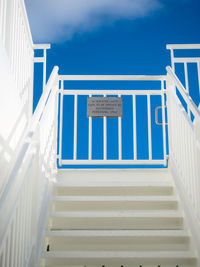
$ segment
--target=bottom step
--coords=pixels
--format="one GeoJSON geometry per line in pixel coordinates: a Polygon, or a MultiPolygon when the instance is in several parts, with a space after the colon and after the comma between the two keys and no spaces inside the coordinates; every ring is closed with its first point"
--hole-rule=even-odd
{"type": "Polygon", "coordinates": [[[45,261],[45,265],[42,265],[47,267],[64,266],[76,266],[80,264],[82,266],[105,266],[112,267],[123,266],[127,267],[128,265],[132,267],[135,266],[140,266],[144,267],[148,266],[154,266],[156,267],[160,265],[160,267],[165,266],[173,266],[175,267],[180,265],[180,267],[185,266],[197,266],[196,257],[190,252],[185,252],[169,251],[161,252],[145,251],[141,252],[129,251],[93,251],[72,251],[68,252],[64,251],[58,251],[56,252],[47,252],[43,254],[43,261],[45,261]]]}

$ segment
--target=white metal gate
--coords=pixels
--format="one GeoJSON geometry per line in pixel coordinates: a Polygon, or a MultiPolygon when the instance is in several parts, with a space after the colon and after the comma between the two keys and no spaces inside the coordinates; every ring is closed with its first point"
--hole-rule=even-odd
{"type": "Polygon", "coordinates": [[[165,82],[166,76],[150,76],[128,75],[73,75],[62,75],[60,78],[60,96],[59,115],[60,119],[59,130],[59,153],[58,151],[59,166],[66,165],[158,165],[166,165],[167,161],[166,128],[166,114],[165,105],[166,97],[165,82]],[[123,98],[123,109],[126,109],[126,116],[113,119],[105,117],[101,119],[91,117],[87,118],[86,111],[86,105],[81,104],[83,98],[91,97],[93,96],[99,96],[103,97],[116,96],[123,98]],[[64,89],[65,83],[72,81],[119,81],[156,82],[159,84],[156,89],[136,89],[135,87],[127,90],[98,90],[64,89]],[[115,121],[115,126],[112,131],[112,137],[118,140],[113,147],[113,151],[117,149],[117,154],[109,156],[109,147],[112,140],[108,132],[109,124],[111,120],[115,121]],[[158,146],[154,140],[156,138],[161,139],[162,145],[162,153],[156,156],[155,152],[158,146]],[[84,142],[87,147],[83,158],[78,152],[84,142]],[[101,142],[99,157],[94,153],[94,146],[101,142]],[[80,118],[86,121],[85,128],[79,126],[80,118]],[[85,135],[85,141],[79,142],[80,131],[85,135]],[[68,121],[68,127],[64,121],[66,116],[71,117],[68,121]],[[95,125],[98,120],[99,126],[99,130],[94,130],[95,125]],[[71,150],[70,155],[65,156],[63,150],[67,151],[71,150]],[[66,148],[66,140],[70,138],[68,148],[66,148]],[[128,149],[124,152],[126,146],[130,148],[129,152],[125,153],[128,149]],[[158,112],[160,122],[156,123],[158,112]],[[146,125],[143,130],[140,129],[142,124],[146,125]],[[65,100],[67,97],[70,98],[70,102],[65,100]],[[160,106],[161,111],[159,112],[157,106],[160,106]],[[161,132],[156,136],[155,131],[161,132]],[[126,120],[130,122],[128,128],[126,120]],[[64,110],[66,105],[69,111],[64,110]],[[129,137],[126,141],[126,133],[129,137]],[[68,134],[71,128],[71,134],[68,134]],[[144,152],[142,156],[141,149],[144,152]],[[124,128],[130,129],[125,131],[124,128]],[[87,130],[87,134],[83,133],[87,130]],[[99,134],[99,140],[97,137],[99,134]]]}

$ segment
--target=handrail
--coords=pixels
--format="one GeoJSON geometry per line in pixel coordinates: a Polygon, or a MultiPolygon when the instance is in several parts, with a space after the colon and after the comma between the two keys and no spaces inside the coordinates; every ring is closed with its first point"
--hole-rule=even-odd
{"type": "Polygon", "coordinates": [[[37,125],[37,124],[41,118],[44,110],[44,108],[48,99],[50,93],[52,89],[52,85],[54,84],[57,77],[58,77],[58,73],[59,67],[57,66],[55,66],[51,74],[46,86],[45,90],[44,90],[39,102],[33,115],[32,119],[30,123],[30,127],[31,131],[34,131],[37,125]]]}
{"type": "Polygon", "coordinates": [[[137,90],[133,89],[121,90],[111,89],[107,90],[103,89],[104,90],[99,89],[95,90],[87,89],[64,89],[63,94],[64,95],[91,95],[89,94],[96,95],[119,95],[117,94],[126,95],[148,95],[146,94],[155,95],[161,95],[162,93],[162,91],[160,90],[137,90]]]}
{"type": "Polygon", "coordinates": [[[51,47],[51,45],[49,44],[33,44],[33,49],[36,50],[46,49],[50,49],[51,47]]]}
{"type": "Polygon", "coordinates": [[[23,17],[25,21],[25,25],[27,32],[28,37],[31,44],[33,45],[33,41],[31,32],[30,27],[30,26],[27,13],[25,5],[25,1],[21,0],[20,3],[22,8],[23,16],[23,17]]]}
{"type": "Polygon", "coordinates": [[[200,120],[200,112],[199,110],[193,101],[189,94],[184,87],[174,72],[171,67],[168,66],[166,69],[169,76],[171,78],[175,85],[178,89],[186,103],[189,105],[190,109],[195,117],[195,118],[200,120]]]}
{"type": "Polygon", "coordinates": [[[8,177],[8,182],[0,198],[0,212],[5,202],[7,195],[11,188],[15,178],[22,164],[26,154],[28,150],[35,130],[41,118],[44,111],[45,106],[48,100],[49,95],[52,89],[52,86],[55,82],[56,78],[58,74],[58,68],[56,65],[53,70],[49,79],[45,90],[42,95],[34,113],[31,119],[31,121],[29,125],[21,143],[21,147],[20,147],[18,156],[10,172],[9,179],[8,177]]]}
{"type": "Polygon", "coordinates": [[[89,81],[89,80],[93,81],[93,80],[97,81],[101,80],[106,81],[124,81],[152,81],[150,80],[154,81],[156,80],[161,81],[166,79],[166,76],[164,75],[61,75],[59,76],[60,80],[70,80],[75,81],[79,80],[83,81],[84,80],[89,81]]]}
{"type": "Polygon", "coordinates": [[[165,46],[167,47],[165,48],[170,49],[175,49],[179,50],[184,49],[200,49],[200,44],[169,44],[165,46]]]}

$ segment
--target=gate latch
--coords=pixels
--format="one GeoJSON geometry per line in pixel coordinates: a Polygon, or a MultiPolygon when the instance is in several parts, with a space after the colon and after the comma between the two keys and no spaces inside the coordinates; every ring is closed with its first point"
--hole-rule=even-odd
{"type": "MultiPolygon", "coordinates": [[[[158,110],[163,108],[161,107],[163,106],[159,106],[155,108],[155,121],[157,125],[168,125],[168,123],[159,122],[158,119],[158,110]]],[[[167,108],[167,106],[162,107],[165,108],[167,108]]]]}

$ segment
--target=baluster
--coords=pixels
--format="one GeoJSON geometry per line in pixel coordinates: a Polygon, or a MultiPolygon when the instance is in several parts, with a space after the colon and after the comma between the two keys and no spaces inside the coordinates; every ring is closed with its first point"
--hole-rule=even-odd
{"type": "Polygon", "coordinates": [[[137,131],[136,126],[136,95],[132,95],[132,99],[133,111],[133,148],[134,160],[137,160],[137,136],[136,129],[137,131]]]}
{"type": "Polygon", "coordinates": [[[151,105],[150,100],[150,96],[148,93],[147,98],[147,105],[148,121],[148,146],[149,156],[149,160],[152,160],[152,143],[151,128],[151,105]]]}
{"type": "Polygon", "coordinates": [[[65,81],[61,80],[61,85],[60,100],[60,120],[59,135],[59,166],[61,166],[62,162],[62,137],[63,121],[63,96],[64,82],[65,81]]]}
{"type": "Polygon", "coordinates": [[[199,91],[200,93],[200,60],[197,64],[197,69],[198,77],[199,91]]]}
{"type": "Polygon", "coordinates": [[[9,267],[10,267],[9,261],[10,263],[10,245],[11,241],[10,243],[11,235],[11,229],[9,229],[7,237],[6,248],[6,265],[4,266],[9,267]]]}
{"type": "Polygon", "coordinates": [[[6,244],[5,242],[4,248],[2,254],[2,266],[5,266],[6,260],[6,244]]]}
{"type": "MultiPolygon", "coordinates": [[[[162,110],[162,124],[163,122],[162,126],[163,140],[163,155],[165,162],[166,160],[166,124],[165,126],[166,122],[165,109],[165,102],[164,87],[164,82],[162,79],[161,84],[161,90],[162,94],[161,94],[162,110]]],[[[165,164],[166,166],[166,163],[165,164]]]]}
{"type": "Polygon", "coordinates": [[[73,158],[75,161],[77,158],[77,105],[78,99],[77,99],[78,97],[76,93],[74,96],[74,146],[73,153],[74,151],[73,158]]]}
{"type": "MultiPolygon", "coordinates": [[[[118,154],[119,156],[118,157],[120,161],[122,158],[122,130],[121,117],[118,117],[118,154]]],[[[119,95],[118,93],[118,97],[121,97],[120,93],[119,95]]]]}
{"type": "MultiPolygon", "coordinates": [[[[104,116],[103,121],[103,133],[104,147],[104,160],[108,159],[107,158],[107,117],[104,116]]],[[[104,94],[104,97],[106,97],[106,94],[104,94]]]]}
{"type": "MultiPolygon", "coordinates": [[[[189,95],[189,86],[188,77],[188,73],[187,62],[184,62],[184,67],[185,81],[185,86],[186,90],[188,93],[189,95]]],[[[191,111],[188,105],[187,106],[187,110],[190,120],[191,118],[191,111]]]]}
{"type": "MultiPolygon", "coordinates": [[[[89,153],[88,159],[91,160],[92,158],[92,117],[89,117],[89,142],[88,155],[89,153]]],[[[91,93],[89,96],[90,97],[92,97],[91,93]]]]}
{"type": "Polygon", "coordinates": [[[17,211],[16,216],[16,240],[15,255],[15,264],[16,266],[14,267],[20,267],[19,262],[20,246],[20,240],[19,242],[20,232],[19,230],[20,226],[20,204],[18,203],[17,211]]]}
{"type": "Polygon", "coordinates": [[[12,228],[12,234],[11,249],[11,254],[10,267],[14,267],[15,261],[14,262],[15,248],[15,244],[16,240],[15,236],[16,230],[16,221],[15,223],[16,217],[16,210],[13,217],[12,228]]]}

